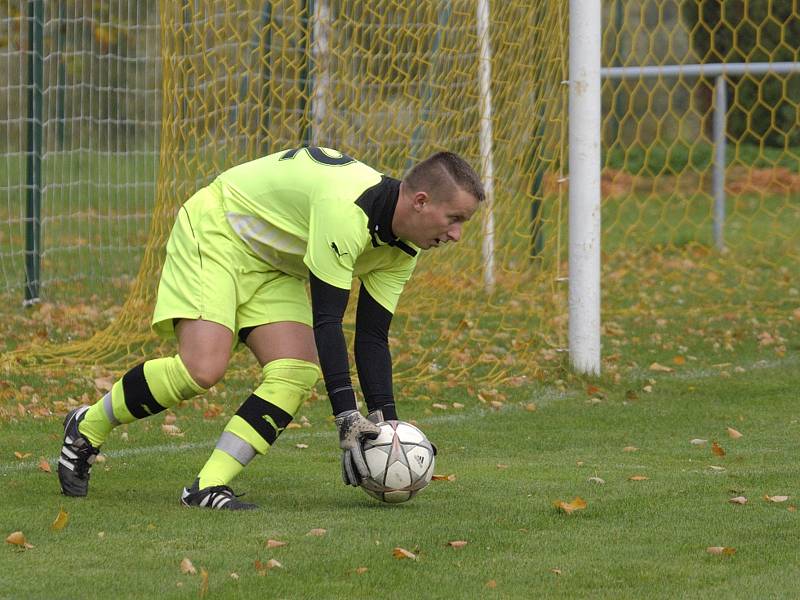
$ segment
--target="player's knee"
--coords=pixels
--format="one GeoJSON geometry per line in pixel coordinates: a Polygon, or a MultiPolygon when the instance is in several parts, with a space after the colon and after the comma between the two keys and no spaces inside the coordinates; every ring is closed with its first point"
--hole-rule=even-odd
{"type": "Polygon", "coordinates": [[[290,404],[296,403],[297,407],[310,396],[311,392],[322,374],[318,365],[308,361],[297,359],[278,359],[266,364],[262,370],[262,382],[259,389],[267,400],[275,395],[291,397],[290,404]]]}
{"type": "Polygon", "coordinates": [[[186,356],[181,356],[182,360],[193,380],[200,386],[206,389],[211,388],[222,379],[226,371],[228,361],[226,356],[224,360],[218,357],[202,354],[186,356]]]}

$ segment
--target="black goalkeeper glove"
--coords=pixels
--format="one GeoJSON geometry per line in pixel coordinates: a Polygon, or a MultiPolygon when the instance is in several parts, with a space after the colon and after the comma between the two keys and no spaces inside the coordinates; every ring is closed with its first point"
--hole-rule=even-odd
{"type": "Polygon", "coordinates": [[[380,433],[380,428],[372,422],[364,417],[356,410],[349,410],[335,415],[335,421],[339,436],[339,446],[343,450],[342,461],[342,474],[343,482],[347,485],[358,486],[362,480],[370,475],[363,453],[362,444],[365,439],[376,439],[380,433]]]}

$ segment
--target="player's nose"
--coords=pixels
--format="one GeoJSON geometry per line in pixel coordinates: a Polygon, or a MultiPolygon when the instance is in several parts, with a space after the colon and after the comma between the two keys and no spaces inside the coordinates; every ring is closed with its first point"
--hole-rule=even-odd
{"type": "Polygon", "coordinates": [[[457,242],[461,239],[462,231],[461,224],[454,224],[448,231],[448,236],[451,241],[457,242]]]}

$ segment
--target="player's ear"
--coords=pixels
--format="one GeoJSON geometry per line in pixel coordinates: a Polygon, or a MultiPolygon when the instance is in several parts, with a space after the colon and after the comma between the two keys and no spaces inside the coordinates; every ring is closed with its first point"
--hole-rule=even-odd
{"type": "Polygon", "coordinates": [[[421,211],[430,200],[429,196],[426,192],[422,191],[418,191],[413,194],[412,205],[417,212],[421,211]]]}

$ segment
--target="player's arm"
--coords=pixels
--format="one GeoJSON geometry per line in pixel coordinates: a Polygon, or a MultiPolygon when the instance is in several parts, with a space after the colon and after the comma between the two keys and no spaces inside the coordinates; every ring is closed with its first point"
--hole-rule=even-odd
{"type": "Polygon", "coordinates": [[[393,393],[392,372],[392,363],[388,340],[388,335],[393,314],[375,300],[363,284],[360,289],[356,317],[356,329],[354,347],[356,365],[362,390],[370,417],[372,421],[397,420],[397,416],[393,393]]]}
{"type": "Polygon", "coordinates": [[[342,462],[342,476],[345,483],[351,485],[358,485],[363,477],[369,475],[361,446],[363,438],[374,438],[380,433],[379,428],[365,418],[359,413],[349,372],[349,362],[342,324],[349,297],[349,291],[329,284],[315,276],[312,271],[310,275],[310,284],[314,333],[320,364],[339,435],[340,447],[343,451],[342,462]]]}

